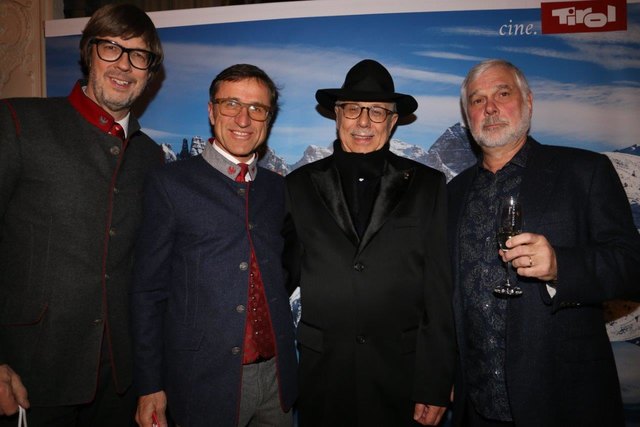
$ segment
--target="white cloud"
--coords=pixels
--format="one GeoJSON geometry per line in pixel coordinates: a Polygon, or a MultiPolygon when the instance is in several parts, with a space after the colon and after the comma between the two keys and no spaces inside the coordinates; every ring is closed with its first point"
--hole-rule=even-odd
{"type": "Polygon", "coordinates": [[[593,63],[610,70],[620,70],[630,68],[640,68],[640,26],[631,24],[627,31],[549,35],[563,40],[566,44],[568,49],[563,50],[555,49],[547,49],[531,47],[521,47],[515,48],[502,46],[501,51],[533,55],[541,57],[562,59],[572,61],[579,61],[593,63]]]}
{"type": "Polygon", "coordinates": [[[410,125],[412,133],[416,131],[420,131],[432,133],[441,133],[447,128],[461,120],[459,104],[459,98],[450,96],[440,96],[420,95],[416,97],[419,107],[415,114],[419,118],[416,122],[410,125]]]}
{"type": "Polygon", "coordinates": [[[478,62],[483,60],[485,58],[476,56],[460,54],[456,53],[441,51],[418,51],[413,53],[419,56],[421,56],[442,59],[460,60],[478,62]]]}
{"type": "Polygon", "coordinates": [[[640,68],[640,49],[630,47],[618,46],[612,46],[608,44],[586,43],[571,43],[569,46],[575,50],[571,51],[539,48],[529,47],[531,48],[521,47],[516,48],[506,47],[500,48],[501,51],[533,55],[541,57],[595,63],[607,69],[616,70],[631,68],[640,68]]]}
{"type": "Polygon", "coordinates": [[[182,138],[184,134],[178,134],[150,128],[142,128],[142,131],[152,138],[153,139],[158,142],[162,142],[161,140],[164,138],[174,138],[178,137],[182,138]]]}
{"type": "Polygon", "coordinates": [[[640,40],[640,25],[629,22],[628,27],[626,31],[616,31],[602,32],[584,33],[562,34],[554,36],[565,40],[569,42],[587,42],[591,43],[595,42],[603,44],[638,44],[640,40]]]}
{"type": "Polygon", "coordinates": [[[640,88],[636,86],[617,85],[580,85],[573,83],[560,83],[555,81],[542,79],[534,79],[529,82],[536,99],[570,102],[576,106],[589,105],[605,110],[615,111],[620,110],[635,110],[636,114],[640,107],[640,88]]]}
{"type": "MultiPolygon", "coordinates": [[[[607,143],[612,149],[625,148],[637,142],[636,132],[637,128],[637,109],[633,110],[626,109],[622,106],[610,105],[606,109],[601,105],[589,104],[570,99],[564,100],[558,99],[548,100],[542,99],[534,102],[533,125],[533,133],[535,137],[536,123],[545,123],[539,130],[545,134],[574,140],[580,143],[607,143]]],[[[543,141],[553,145],[553,140],[543,141]]]]}
{"type": "Polygon", "coordinates": [[[396,78],[403,78],[421,82],[442,83],[459,86],[463,82],[463,77],[454,74],[434,72],[412,68],[398,67],[391,66],[389,69],[390,73],[396,78]]]}
{"type": "MultiPolygon", "coordinates": [[[[546,80],[535,80],[530,82],[534,95],[532,134],[538,131],[550,137],[556,136],[560,138],[573,140],[580,144],[603,143],[614,149],[627,147],[637,142],[636,134],[638,117],[637,113],[640,108],[640,88],[629,86],[581,85],[570,83],[562,83],[546,80]]],[[[542,142],[554,143],[550,140],[542,142]]]]}
{"type": "MultiPolygon", "coordinates": [[[[166,82],[175,89],[183,91],[187,88],[194,86],[194,81],[207,81],[207,86],[222,68],[238,63],[249,63],[257,65],[267,73],[286,94],[285,102],[294,98],[307,99],[315,104],[313,96],[316,90],[323,87],[340,87],[347,72],[354,64],[365,57],[363,53],[334,50],[322,50],[295,45],[279,46],[250,46],[210,45],[187,43],[166,43],[165,48],[171,73],[166,82]]],[[[203,91],[202,86],[196,90],[203,91]]]]}
{"type": "Polygon", "coordinates": [[[441,32],[448,34],[461,35],[479,37],[477,36],[492,37],[496,36],[496,28],[472,27],[443,27],[441,32]]]}

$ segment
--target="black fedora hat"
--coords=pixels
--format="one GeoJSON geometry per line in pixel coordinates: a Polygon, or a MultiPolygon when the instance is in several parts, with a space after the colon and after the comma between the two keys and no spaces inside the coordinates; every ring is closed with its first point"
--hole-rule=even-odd
{"type": "Polygon", "coordinates": [[[405,116],[414,112],[418,105],[416,99],[409,95],[395,92],[395,87],[392,77],[386,68],[376,60],[365,59],[353,66],[349,71],[341,88],[325,89],[318,89],[315,96],[319,104],[332,111],[337,100],[394,102],[399,116],[405,116]]]}

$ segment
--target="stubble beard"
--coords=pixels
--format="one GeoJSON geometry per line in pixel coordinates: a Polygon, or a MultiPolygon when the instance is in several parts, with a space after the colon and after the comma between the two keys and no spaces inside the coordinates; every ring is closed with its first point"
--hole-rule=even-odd
{"type": "MultiPolygon", "coordinates": [[[[108,93],[103,84],[99,84],[99,76],[93,74],[93,69],[90,73],[89,83],[92,87],[93,92],[99,105],[101,106],[110,112],[122,112],[127,113],[131,108],[133,104],[142,93],[142,89],[133,90],[126,94],[116,94],[115,96],[108,93]]],[[[134,84],[140,84],[139,80],[134,84]]],[[[103,76],[108,79],[108,75],[103,76]]]]}

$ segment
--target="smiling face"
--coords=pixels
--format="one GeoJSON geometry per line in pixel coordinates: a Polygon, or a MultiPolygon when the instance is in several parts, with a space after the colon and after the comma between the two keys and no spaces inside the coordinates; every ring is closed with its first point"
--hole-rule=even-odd
{"type": "MultiPolygon", "coordinates": [[[[148,83],[150,75],[148,70],[140,70],[132,67],[129,61],[128,54],[124,53],[116,62],[108,62],[99,58],[96,51],[97,46],[93,45],[92,49],[89,75],[86,95],[118,120],[126,116],[130,110],[131,106],[142,93],[148,83]]],[[[148,50],[147,46],[141,37],[136,37],[125,40],[119,37],[105,37],[104,39],[115,42],[123,47],[148,50]]]]}
{"type": "MultiPolygon", "coordinates": [[[[343,148],[344,152],[363,153],[369,153],[381,149],[387,142],[398,119],[398,114],[394,113],[388,115],[384,121],[380,123],[373,122],[369,117],[368,110],[362,110],[360,116],[355,119],[346,118],[341,108],[336,106],[335,108],[337,132],[343,148]]],[[[378,106],[392,111],[396,108],[393,103],[385,102],[358,102],[354,101],[340,100],[341,103],[354,103],[364,107],[369,107],[378,106]]]]}
{"type": "Polygon", "coordinates": [[[512,71],[502,66],[494,66],[485,71],[469,84],[467,91],[467,116],[471,132],[477,143],[484,148],[520,147],[526,140],[531,121],[532,107],[532,94],[522,94],[512,71]]]}
{"type": "MultiPolygon", "coordinates": [[[[221,114],[219,105],[210,102],[208,107],[210,121],[214,128],[215,144],[240,161],[245,162],[250,160],[259,146],[267,139],[269,119],[265,121],[252,120],[246,107],[242,107],[235,117],[226,116],[221,114]]],[[[214,99],[233,99],[242,103],[259,105],[271,107],[269,89],[264,83],[255,78],[247,78],[236,81],[222,81],[214,95],[214,99]]]]}

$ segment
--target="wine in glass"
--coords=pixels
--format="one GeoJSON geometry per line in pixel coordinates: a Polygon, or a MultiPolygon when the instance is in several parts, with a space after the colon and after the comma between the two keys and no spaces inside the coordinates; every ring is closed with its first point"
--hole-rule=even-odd
{"type": "MultiPolygon", "coordinates": [[[[510,196],[501,203],[498,214],[498,225],[497,238],[500,249],[504,251],[508,250],[506,243],[511,237],[521,233],[522,229],[522,209],[520,204],[514,196],[510,196]]],[[[510,279],[512,267],[510,261],[505,263],[507,278],[505,284],[500,284],[494,289],[494,293],[505,296],[518,296],[523,294],[522,290],[516,285],[512,285],[510,279]]]]}

